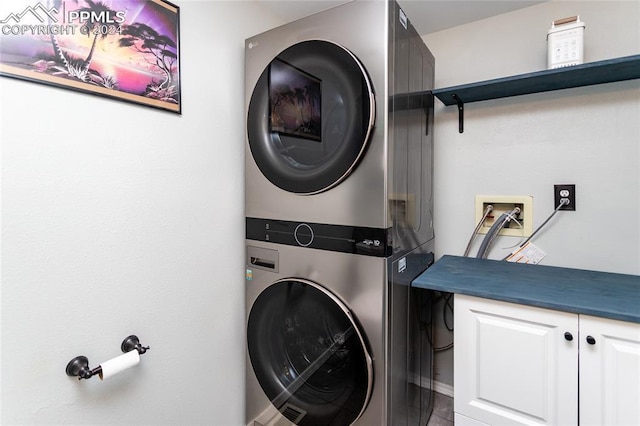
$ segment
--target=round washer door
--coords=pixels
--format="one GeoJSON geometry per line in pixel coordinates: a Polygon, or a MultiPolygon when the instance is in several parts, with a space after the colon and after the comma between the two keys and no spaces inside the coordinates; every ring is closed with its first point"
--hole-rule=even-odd
{"type": "Polygon", "coordinates": [[[254,373],[263,390],[273,404],[287,419],[298,425],[349,425],[359,418],[366,407],[371,395],[373,380],[373,365],[364,337],[351,313],[341,301],[323,287],[309,281],[297,279],[285,279],[276,282],[262,292],[251,307],[247,328],[248,350],[254,373]]]}
{"type": "Polygon", "coordinates": [[[252,94],[249,106],[247,121],[248,139],[252,155],[259,169],[268,180],[285,191],[302,194],[318,193],[333,187],[345,179],[354,168],[365,151],[374,124],[375,112],[374,96],[371,84],[363,66],[353,54],[341,46],[327,41],[313,40],[296,44],[286,49],[270,62],[259,78],[252,94]]]}

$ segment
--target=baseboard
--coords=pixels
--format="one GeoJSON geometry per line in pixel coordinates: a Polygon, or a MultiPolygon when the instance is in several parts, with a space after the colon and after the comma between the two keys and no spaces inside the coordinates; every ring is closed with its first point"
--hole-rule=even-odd
{"type": "Polygon", "coordinates": [[[420,386],[421,383],[432,383],[434,391],[449,397],[454,398],[454,390],[452,385],[447,384],[434,380],[431,382],[428,378],[417,376],[419,375],[412,375],[414,376],[409,378],[409,382],[414,384],[420,386]]]}
{"type": "Polygon", "coordinates": [[[434,391],[449,397],[453,398],[454,396],[454,390],[453,386],[443,383],[436,381],[433,382],[433,387],[434,391]]]}

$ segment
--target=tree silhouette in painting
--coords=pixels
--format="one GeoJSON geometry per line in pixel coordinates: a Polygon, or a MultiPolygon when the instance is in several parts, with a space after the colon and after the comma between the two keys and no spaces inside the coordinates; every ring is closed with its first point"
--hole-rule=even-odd
{"type": "Polygon", "coordinates": [[[94,31],[94,27],[103,23],[95,17],[105,16],[109,16],[116,13],[101,2],[95,2],[91,0],[85,0],[88,5],[89,6],[78,10],[81,12],[88,12],[89,18],[83,25],[84,29],[81,33],[86,33],[87,37],[93,36],[93,39],[91,47],[87,57],[84,61],[84,71],[88,73],[97,42],[99,37],[103,39],[107,37],[107,33],[100,34],[102,31],[94,31]]]}
{"type": "MultiPolygon", "coordinates": [[[[53,56],[41,52],[38,56],[40,59],[32,65],[40,72],[48,72],[54,75],[75,79],[84,82],[111,88],[117,89],[117,82],[114,76],[103,76],[97,71],[90,68],[91,63],[96,44],[99,37],[98,31],[93,31],[94,27],[100,23],[96,17],[110,14],[115,12],[107,7],[104,3],[97,1],[85,0],[85,2],[88,6],[78,10],[88,12],[90,17],[83,25],[82,32],[89,37],[94,36],[91,48],[86,58],[82,59],[73,55],[69,52],[65,52],[60,45],[55,31],[50,31],[50,39],[53,50],[53,56]]],[[[62,0],[48,0],[47,4],[49,8],[61,9],[62,4],[62,0]]],[[[53,24],[50,15],[48,18],[49,27],[53,24]]],[[[108,34],[101,34],[100,37],[105,38],[108,34]]],[[[78,0],[74,0],[74,3],[78,4],[78,0]]]]}
{"type": "Polygon", "coordinates": [[[149,63],[155,66],[164,74],[164,78],[161,82],[154,80],[148,85],[144,96],[158,99],[167,102],[178,103],[177,99],[177,89],[173,74],[173,69],[177,61],[177,46],[175,42],[167,36],[159,34],[157,31],[147,25],[138,22],[125,26],[121,34],[122,36],[119,41],[120,47],[130,47],[138,52],[145,54],[145,58],[154,58],[152,59],[146,59],[149,63]]]}

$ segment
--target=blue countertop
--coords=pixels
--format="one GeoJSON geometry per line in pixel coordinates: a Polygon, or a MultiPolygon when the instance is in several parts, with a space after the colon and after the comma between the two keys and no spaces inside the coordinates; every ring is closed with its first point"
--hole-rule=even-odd
{"type": "Polygon", "coordinates": [[[462,294],[580,314],[584,314],[625,321],[640,323],[640,276],[547,266],[511,263],[502,261],[453,256],[444,256],[413,281],[411,286],[444,292],[462,294]]]}

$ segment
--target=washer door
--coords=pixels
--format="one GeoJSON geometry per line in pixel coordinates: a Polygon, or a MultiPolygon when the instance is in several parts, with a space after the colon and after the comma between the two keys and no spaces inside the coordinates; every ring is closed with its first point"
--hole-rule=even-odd
{"type": "Polygon", "coordinates": [[[272,284],[259,295],[251,308],[247,327],[248,350],[254,372],[263,390],[273,404],[287,419],[298,425],[350,425],[362,414],[370,398],[373,381],[372,359],[367,349],[364,338],[354,318],[342,302],[324,288],[308,281],[296,279],[285,279],[272,284]]]}
{"type": "Polygon", "coordinates": [[[325,41],[315,40],[298,43],[283,51],[268,65],[259,78],[250,101],[247,120],[248,141],[255,162],[265,177],[275,185],[289,192],[304,194],[318,193],[335,186],[348,176],[364,152],[373,127],[375,111],[374,96],[371,84],[362,65],[354,55],[339,45],[325,41]]]}

